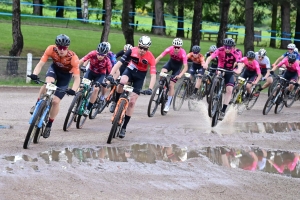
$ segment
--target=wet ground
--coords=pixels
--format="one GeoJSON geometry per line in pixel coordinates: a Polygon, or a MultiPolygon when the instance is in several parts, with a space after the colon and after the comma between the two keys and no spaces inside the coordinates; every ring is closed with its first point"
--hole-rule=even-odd
{"type": "Polygon", "coordinates": [[[273,110],[266,116],[262,115],[262,109],[267,95],[262,94],[254,108],[239,115],[231,107],[227,113],[225,119],[214,128],[210,128],[210,120],[207,114],[207,105],[202,102],[198,104],[196,111],[189,111],[186,102],[178,113],[172,110],[165,116],[161,116],[159,112],[152,118],[148,118],[146,111],[149,96],[141,96],[137,103],[135,112],[128,126],[125,139],[114,139],[111,144],[105,144],[111,127],[110,119],[111,115],[107,109],[94,120],[88,120],[82,129],[76,129],[75,123],[68,132],[63,132],[62,127],[66,113],[72,97],[67,97],[62,101],[60,113],[54,123],[52,132],[48,139],[41,139],[39,144],[32,144],[28,150],[21,148],[28,128],[29,110],[35,101],[38,88],[0,88],[1,107],[0,112],[0,133],[2,141],[0,148],[0,187],[1,199],[18,199],[22,198],[35,199],[100,199],[104,198],[121,199],[180,199],[184,198],[193,199],[247,199],[255,197],[262,199],[299,199],[299,181],[300,123],[299,118],[300,103],[296,102],[292,108],[284,108],[281,114],[274,114],[273,110]]]}

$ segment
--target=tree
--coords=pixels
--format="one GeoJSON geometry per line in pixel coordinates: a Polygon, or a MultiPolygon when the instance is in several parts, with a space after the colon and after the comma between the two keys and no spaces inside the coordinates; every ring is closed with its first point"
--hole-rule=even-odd
{"type": "Polygon", "coordinates": [[[129,44],[134,45],[134,26],[130,26],[130,23],[134,23],[134,15],[129,15],[129,12],[132,12],[135,8],[135,0],[124,0],[123,2],[122,19],[122,30],[125,38],[126,44],[129,44]]]}
{"type": "Polygon", "coordinates": [[[300,40],[300,0],[297,0],[297,4],[296,9],[297,7],[296,23],[295,31],[294,44],[298,47],[300,47],[300,41],[296,41],[299,40],[300,40]]]}
{"type": "Polygon", "coordinates": [[[165,26],[164,17],[164,1],[162,0],[155,0],[154,3],[155,16],[154,21],[154,25],[160,27],[153,27],[153,33],[157,35],[166,35],[165,28],[161,28],[165,26]]]}
{"type": "Polygon", "coordinates": [[[200,33],[201,26],[202,16],[203,0],[195,0],[194,3],[194,12],[192,24],[192,29],[191,44],[191,50],[194,45],[200,45],[201,34],[200,33]]]}
{"type": "Polygon", "coordinates": [[[108,37],[110,29],[111,22],[112,10],[111,0],[105,0],[105,14],[106,12],[105,17],[106,15],[105,20],[105,22],[104,27],[102,31],[101,40],[100,40],[101,42],[106,41],[108,41],[108,37]]]}
{"type": "Polygon", "coordinates": [[[57,0],[57,8],[56,17],[64,18],[62,17],[64,17],[64,7],[63,9],[64,5],[64,0],[57,0]]]}
{"type": "MultiPolygon", "coordinates": [[[[12,7],[13,5],[12,15],[13,13],[12,20],[12,28],[13,42],[11,50],[9,52],[9,56],[20,56],[23,49],[23,44],[24,46],[23,40],[23,36],[21,30],[21,19],[20,14],[21,16],[20,4],[20,0],[14,0],[12,7]]],[[[18,68],[18,59],[14,58],[12,58],[8,59],[6,70],[7,68],[7,73],[8,75],[12,75],[17,74],[18,68]]]]}
{"type": "Polygon", "coordinates": [[[286,49],[288,44],[291,43],[291,30],[290,19],[290,15],[291,5],[289,0],[283,0],[281,3],[281,38],[283,38],[283,40],[281,40],[281,43],[280,48],[282,49],[286,49]]]}
{"type": "Polygon", "coordinates": [[[82,10],[81,5],[82,7],[81,0],[76,0],[76,7],[77,15],[77,19],[82,19],[82,10]]]}
{"type": "Polygon", "coordinates": [[[219,47],[223,45],[223,41],[225,37],[225,35],[227,31],[228,20],[228,16],[230,5],[230,0],[222,0],[224,1],[220,1],[221,13],[219,30],[218,34],[217,43],[217,47],[219,47]]]}
{"type": "Polygon", "coordinates": [[[273,0],[272,3],[272,18],[271,27],[272,33],[271,31],[270,47],[276,48],[276,39],[274,39],[276,36],[276,31],[275,31],[277,28],[277,14],[278,0],[273,0]]]}
{"type": "Polygon", "coordinates": [[[179,37],[184,38],[184,2],[183,0],[179,0],[178,3],[178,14],[177,29],[176,37],[179,37]]]}
{"type": "Polygon", "coordinates": [[[245,0],[245,30],[244,47],[244,51],[245,53],[249,51],[253,51],[254,49],[254,17],[253,19],[254,11],[254,4],[253,0],[245,0]]]}
{"type": "MultiPolygon", "coordinates": [[[[43,9],[43,6],[37,5],[33,5],[33,15],[43,16],[43,11],[42,13],[43,9]]],[[[43,4],[43,0],[33,0],[33,4],[43,4]]]]}

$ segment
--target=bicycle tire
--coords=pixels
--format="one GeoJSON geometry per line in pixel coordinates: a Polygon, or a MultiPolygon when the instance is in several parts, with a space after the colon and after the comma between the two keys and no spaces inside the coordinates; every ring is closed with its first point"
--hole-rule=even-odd
{"type": "Polygon", "coordinates": [[[167,101],[168,97],[167,95],[168,91],[164,91],[163,89],[161,96],[161,100],[160,98],[161,102],[161,115],[165,116],[168,112],[165,112],[164,109],[166,104],[168,100],[167,101]]]}
{"type": "Polygon", "coordinates": [[[233,88],[232,97],[229,103],[229,104],[233,104],[234,107],[237,103],[237,100],[240,94],[240,90],[238,85],[235,85],[233,88]]]}
{"type": "Polygon", "coordinates": [[[95,119],[97,115],[98,114],[99,114],[103,111],[105,107],[102,106],[107,104],[106,103],[105,99],[104,98],[105,103],[104,101],[102,105],[100,105],[100,98],[98,95],[97,98],[90,111],[89,115],[89,119],[95,119]]]}
{"type": "Polygon", "coordinates": [[[212,116],[212,120],[211,127],[214,127],[218,124],[219,112],[220,111],[216,111],[213,117],[212,116]]]}
{"type": "MultiPolygon", "coordinates": [[[[277,104],[276,104],[274,112],[275,114],[279,114],[282,110],[285,105],[285,101],[283,100],[281,100],[281,102],[277,104]]],[[[284,95],[283,95],[279,98],[284,98],[284,95]]]]}
{"type": "Polygon", "coordinates": [[[212,80],[210,76],[207,76],[206,85],[206,89],[205,87],[206,91],[206,100],[208,104],[210,101],[210,92],[212,84],[212,80]]]}
{"type": "Polygon", "coordinates": [[[247,110],[251,110],[257,101],[257,99],[258,99],[260,95],[259,90],[258,92],[259,87],[257,84],[252,91],[249,97],[248,103],[246,104],[246,108],[247,110]],[[259,96],[254,96],[255,93],[259,94],[257,95],[259,96]]]}
{"type": "MultiPolygon", "coordinates": [[[[45,129],[45,125],[47,124],[50,112],[52,106],[52,102],[50,103],[50,107],[48,111],[48,112],[45,117],[41,128],[37,128],[36,131],[36,132],[33,139],[33,143],[36,144],[39,142],[40,137],[44,131],[45,129]]],[[[45,109],[46,109],[47,105],[46,101],[42,101],[44,102],[41,102],[40,106],[42,110],[41,112],[41,116],[43,114],[45,109]]]]}
{"type": "Polygon", "coordinates": [[[215,113],[217,110],[217,109],[219,102],[214,102],[219,100],[214,98],[216,97],[214,96],[218,95],[218,93],[220,89],[220,83],[219,79],[215,79],[212,85],[210,93],[210,100],[208,108],[208,113],[209,117],[213,117],[215,113]]]}
{"type": "Polygon", "coordinates": [[[272,93],[268,98],[264,106],[263,111],[263,115],[267,115],[275,103],[274,101],[273,103],[273,99],[277,96],[278,91],[279,93],[280,88],[278,86],[276,89],[275,87],[272,93]]]}
{"type": "MultiPolygon", "coordinates": [[[[76,117],[76,127],[77,129],[81,129],[83,126],[88,116],[86,116],[86,117],[80,114],[79,113],[76,117]]],[[[82,95],[81,101],[80,99],[78,110],[79,109],[81,109],[81,106],[83,103],[86,104],[86,101],[85,103],[82,95]]],[[[84,110],[86,109],[86,105],[84,105],[84,110]]],[[[79,110],[76,112],[80,113],[79,110]]]]}
{"type": "Polygon", "coordinates": [[[161,100],[161,98],[163,93],[164,95],[162,86],[159,85],[155,87],[150,98],[148,105],[147,113],[148,117],[153,117],[156,111],[161,100]]]}
{"type": "Polygon", "coordinates": [[[273,78],[273,81],[271,85],[269,86],[268,91],[268,96],[270,96],[270,95],[274,89],[277,85],[279,81],[279,78],[275,77],[277,78],[273,78]]]}
{"type": "Polygon", "coordinates": [[[290,108],[296,100],[296,89],[295,86],[288,96],[291,96],[292,98],[287,97],[285,103],[284,101],[285,107],[290,108]]]}
{"type": "Polygon", "coordinates": [[[23,145],[23,148],[26,149],[30,146],[30,144],[32,141],[36,133],[38,128],[37,129],[37,125],[41,116],[42,112],[42,109],[40,105],[43,103],[45,103],[43,100],[40,104],[38,109],[34,117],[33,118],[26,135],[25,138],[23,145]]]}
{"type": "Polygon", "coordinates": [[[67,131],[70,127],[72,123],[77,121],[77,118],[75,121],[75,119],[77,115],[78,106],[81,105],[77,102],[80,102],[82,95],[82,93],[80,92],[78,92],[73,99],[70,105],[64,122],[63,129],[65,131],[67,131]]]}
{"type": "Polygon", "coordinates": [[[121,124],[119,124],[120,118],[123,116],[121,116],[125,106],[126,100],[122,99],[119,105],[118,107],[117,105],[116,115],[115,115],[112,123],[112,127],[110,131],[109,136],[106,143],[111,144],[112,138],[115,138],[117,131],[117,130],[119,126],[120,128],[121,124]]]}
{"type": "Polygon", "coordinates": [[[207,88],[206,84],[207,85],[206,81],[204,82],[202,82],[200,86],[198,93],[197,91],[198,96],[197,94],[198,100],[202,100],[206,95],[206,86],[207,88]]]}
{"type": "Polygon", "coordinates": [[[188,85],[185,81],[183,81],[176,90],[174,97],[173,103],[173,107],[174,111],[179,111],[181,108],[185,99],[186,93],[187,93],[188,85]],[[180,95],[181,93],[182,90],[182,95],[180,95]]]}

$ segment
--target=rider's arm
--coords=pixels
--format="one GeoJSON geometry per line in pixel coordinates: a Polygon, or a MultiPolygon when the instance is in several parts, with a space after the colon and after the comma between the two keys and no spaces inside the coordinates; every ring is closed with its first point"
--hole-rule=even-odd
{"type": "Polygon", "coordinates": [[[245,65],[243,62],[238,62],[237,65],[237,69],[234,70],[235,73],[240,74],[241,74],[242,71],[245,65]]]}
{"type": "Polygon", "coordinates": [[[42,68],[47,61],[49,57],[52,54],[54,45],[49,45],[51,46],[48,46],[44,53],[39,62],[36,66],[33,72],[33,74],[38,75],[40,72],[42,68]]]}
{"type": "Polygon", "coordinates": [[[164,56],[160,55],[155,59],[155,63],[157,64],[164,56]]]}
{"type": "Polygon", "coordinates": [[[153,58],[149,60],[150,68],[150,76],[151,74],[149,88],[153,90],[154,87],[156,82],[156,70],[157,72],[156,68],[155,59],[153,55],[153,58]]]}
{"type": "Polygon", "coordinates": [[[46,62],[40,61],[39,62],[36,66],[33,72],[33,74],[38,75],[40,72],[42,68],[46,62]]]}
{"type": "Polygon", "coordinates": [[[78,56],[75,54],[72,58],[71,63],[72,67],[72,71],[71,69],[70,73],[73,73],[74,81],[72,88],[72,90],[77,91],[77,90],[79,87],[81,81],[80,78],[79,62],[78,56]]]}
{"type": "Polygon", "coordinates": [[[74,78],[74,82],[72,88],[72,90],[77,91],[78,87],[79,89],[80,81],[80,75],[78,74],[74,74],[73,76],[74,78]]]}
{"type": "Polygon", "coordinates": [[[284,57],[283,55],[281,56],[276,60],[272,66],[275,67],[273,66],[278,64],[277,63],[281,61],[284,57]]]}
{"type": "Polygon", "coordinates": [[[119,62],[118,60],[117,63],[113,66],[111,71],[110,74],[111,75],[113,76],[119,69],[122,65],[123,64],[130,61],[131,57],[130,54],[131,56],[132,50],[130,49],[129,48],[121,58],[119,62]]]}
{"type": "Polygon", "coordinates": [[[165,49],[155,60],[155,64],[157,65],[157,64],[165,55],[170,53],[171,48],[169,47],[165,49]]]}

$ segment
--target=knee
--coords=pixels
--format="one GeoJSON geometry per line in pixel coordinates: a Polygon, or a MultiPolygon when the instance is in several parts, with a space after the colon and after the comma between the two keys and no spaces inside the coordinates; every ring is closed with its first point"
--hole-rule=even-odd
{"type": "Polygon", "coordinates": [[[52,106],[59,106],[60,101],[61,100],[57,98],[53,98],[52,102],[52,106]]]}

